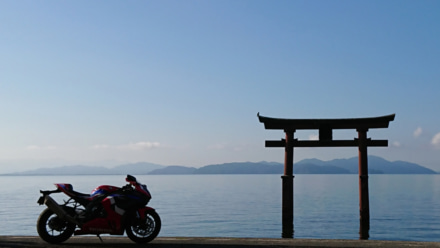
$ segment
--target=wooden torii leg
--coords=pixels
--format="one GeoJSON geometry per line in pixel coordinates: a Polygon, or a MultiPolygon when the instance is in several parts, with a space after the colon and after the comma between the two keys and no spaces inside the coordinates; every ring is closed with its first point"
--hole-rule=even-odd
{"type": "Polygon", "coordinates": [[[294,195],[293,190],[293,147],[293,135],[294,131],[290,130],[285,130],[286,134],[285,154],[284,167],[284,175],[280,178],[282,178],[282,230],[282,238],[293,238],[293,226],[294,210],[293,199],[294,195]]]}
{"type": "Polygon", "coordinates": [[[356,131],[358,131],[359,151],[359,195],[360,217],[360,229],[359,233],[360,235],[360,239],[368,239],[369,237],[370,222],[369,205],[369,198],[368,175],[368,167],[367,144],[367,137],[366,132],[367,134],[368,129],[360,129],[356,131]]]}

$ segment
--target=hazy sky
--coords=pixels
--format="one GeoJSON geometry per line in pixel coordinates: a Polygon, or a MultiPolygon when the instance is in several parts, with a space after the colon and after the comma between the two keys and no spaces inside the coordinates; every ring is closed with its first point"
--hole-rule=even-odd
{"type": "MultiPolygon", "coordinates": [[[[369,155],[377,155],[389,160],[406,160],[440,171],[440,1],[371,0],[365,1],[260,1],[256,0],[180,1],[0,1],[0,172],[18,171],[33,168],[78,164],[111,166],[127,162],[145,161],[167,165],[203,166],[207,164],[237,161],[283,161],[283,148],[264,148],[264,140],[280,140],[285,134],[281,131],[268,131],[258,122],[257,113],[265,116],[289,118],[346,118],[381,116],[395,113],[396,117],[388,129],[368,131],[368,136],[374,139],[389,139],[389,147],[369,148],[369,155]]],[[[296,148],[295,161],[306,158],[331,159],[357,156],[357,148],[296,148]]],[[[335,131],[334,138],[351,139],[357,136],[356,131],[335,131]]],[[[314,131],[297,131],[295,137],[309,140],[318,134],[314,131]]]]}

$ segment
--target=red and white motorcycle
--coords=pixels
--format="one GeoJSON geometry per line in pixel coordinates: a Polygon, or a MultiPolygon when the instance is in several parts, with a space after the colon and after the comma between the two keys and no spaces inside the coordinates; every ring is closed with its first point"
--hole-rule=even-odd
{"type": "Polygon", "coordinates": [[[102,185],[94,189],[91,194],[85,194],[74,191],[72,185],[60,183],[56,184],[57,189],[52,191],[45,191],[39,190],[42,194],[38,201],[40,205],[44,204],[48,206],[40,215],[37,222],[37,230],[40,237],[45,241],[51,243],[60,243],[65,241],[73,235],[95,234],[99,237],[100,234],[123,235],[125,231],[130,239],[137,243],[144,243],[152,241],[159,233],[161,228],[161,220],[155,209],[146,206],[151,199],[151,195],[146,186],[138,182],[134,176],[127,175],[126,180],[128,184],[120,188],[114,186],[102,185]],[[66,194],[70,198],[62,204],[58,204],[49,194],[60,192],[66,194]]]}

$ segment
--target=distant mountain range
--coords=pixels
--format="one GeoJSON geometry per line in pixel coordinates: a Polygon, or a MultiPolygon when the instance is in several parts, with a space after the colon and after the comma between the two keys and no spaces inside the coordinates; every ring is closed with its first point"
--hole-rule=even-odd
{"type": "MultiPolygon", "coordinates": [[[[112,168],[78,165],[68,166],[53,168],[42,168],[29,171],[6,174],[9,175],[120,175],[124,174],[143,175],[147,174],[154,175],[178,175],[201,174],[283,174],[284,168],[283,164],[275,162],[240,162],[219,164],[207,165],[200,168],[189,167],[176,165],[168,166],[144,162],[120,165],[112,168]]],[[[358,157],[354,157],[347,159],[337,159],[328,161],[324,161],[317,159],[307,159],[294,163],[294,174],[358,174],[358,157]]],[[[401,161],[397,161],[391,162],[376,156],[368,156],[369,174],[437,174],[437,172],[417,164],[401,161]]]]}
{"type": "Polygon", "coordinates": [[[130,174],[134,174],[138,175],[147,174],[152,171],[158,169],[166,167],[162,165],[144,162],[140,162],[138,163],[134,163],[121,165],[111,168],[99,166],[74,165],[51,168],[41,168],[22,172],[14,173],[10,173],[7,175],[115,175],[130,174]]]}

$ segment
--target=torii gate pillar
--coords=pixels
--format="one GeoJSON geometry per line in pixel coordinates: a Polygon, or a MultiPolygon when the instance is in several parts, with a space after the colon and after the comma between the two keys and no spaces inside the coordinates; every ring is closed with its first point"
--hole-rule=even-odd
{"type": "Polygon", "coordinates": [[[294,130],[285,130],[285,137],[286,143],[285,147],[284,170],[284,175],[280,178],[282,178],[282,227],[282,238],[292,238],[294,233],[293,222],[293,210],[294,206],[293,191],[293,178],[294,180],[293,171],[293,154],[294,148],[293,144],[294,138],[294,130]]]}
{"type": "Polygon", "coordinates": [[[282,238],[293,238],[293,151],[294,147],[358,147],[359,157],[359,197],[360,219],[360,239],[368,239],[370,226],[368,180],[368,161],[367,146],[388,146],[388,140],[372,140],[367,137],[367,131],[371,128],[388,128],[389,122],[394,120],[395,114],[386,116],[367,118],[337,119],[285,119],[265,117],[257,114],[260,122],[264,123],[266,129],[277,129],[284,130],[286,137],[280,141],[266,141],[266,147],[285,147],[284,172],[282,179],[282,223],[283,225],[282,238]],[[353,140],[333,140],[332,129],[355,129],[358,133],[358,138],[353,140]],[[293,134],[297,129],[314,129],[319,130],[319,140],[300,140],[294,139],[293,134]]]}
{"type": "Polygon", "coordinates": [[[359,142],[358,147],[359,153],[358,158],[359,156],[359,163],[358,161],[359,166],[358,170],[359,176],[359,196],[360,218],[360,229],[359,233],[361,239],[368,239],[369,237],[370,222],[369,205],[369,197],[368,174],[368,166],[367,143],[367,133],[366,135],[368,129],[358,129],[358,140],[359,142]]]}

